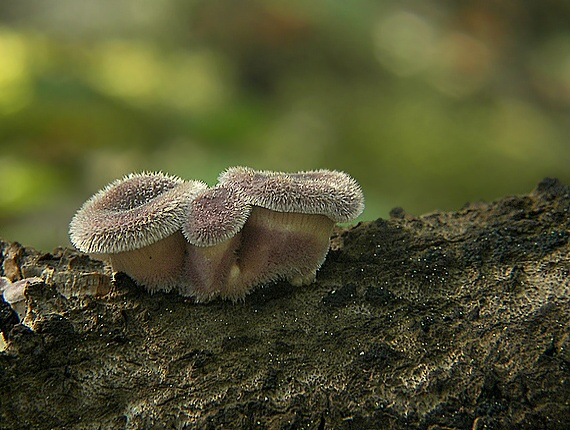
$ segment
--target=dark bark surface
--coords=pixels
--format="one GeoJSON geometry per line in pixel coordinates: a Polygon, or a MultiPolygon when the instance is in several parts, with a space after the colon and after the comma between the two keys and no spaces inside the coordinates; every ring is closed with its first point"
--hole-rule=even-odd
{"type": "Polygon", "coordinates": [[[570,261],[569,230],[570,187],[546,178],[531,194],[469,205],[454,213],[438,212],[416,217],[394,209],[389,220],[368,221],[341,231],[333,239],[333,247],[314,285],[296,288],[282,282],[259,289],[237,304],[220,300],[201,305],[174,294],[148,294],[120,273],[112,279],[107,267],[67,248],[44,253],[1,241],[2,275],[14,280],[41,275],[45,283],[31,283],[25,291],[28,314],[20,325],[8,304],[0,302],[0,328],[8,345],[0,355],[0,428],[273,428],[277,429],[488,428],[570,428],[570,261]]]}

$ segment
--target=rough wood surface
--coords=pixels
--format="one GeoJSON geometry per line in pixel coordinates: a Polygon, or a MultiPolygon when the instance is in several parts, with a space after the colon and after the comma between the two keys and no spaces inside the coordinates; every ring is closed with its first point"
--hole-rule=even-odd
{"type": "Polygon", "coordinates": [[[218,301],[200,305],[174,294],[149,295],[120,273],[112,280],[107,267],[67,248],[45,253],[0,241],[2,274],[12,280],[41,275],[45,283],[30,283],[25,292],[28,314],[20,325],[8,304],[0,302],[0,327],[7,344],[0,356],[0,428],[266,428],[285,429],[570,428],[570,263],[569,228],[570,188],[547,178],[529,195],[504,198],[491,203],[473,203],[454,213],[435,212],[417,218],[394,209],[389,220],[375,220],[340,231],[314,286],[296,288],[282,282],[258,290],[239,303],[218,301]]]}

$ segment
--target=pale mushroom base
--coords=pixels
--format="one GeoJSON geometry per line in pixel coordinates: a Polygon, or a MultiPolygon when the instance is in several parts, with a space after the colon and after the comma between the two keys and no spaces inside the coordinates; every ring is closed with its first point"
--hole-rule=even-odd
{"type": "Polygon", "coordinates": [[[331,233],[335,223],[327,217],[322,215],[279,212],[255,206],[242,232],[242,246],[239,257],[240,276],[229,281],[225,292],[229,297],[244,289],[248,289],[257,284],[283,279],[296,286],[307,285],[315,281],[317,271],[323,263],[329,250],[331,233]]]}
{"type": "Polygon", "coordinates": [[[211,247],[201,247],[189,246],[186,265],[188,284],[181,294],[194,296],[199,301],[206,301],[218,296],[235,300],[241,299],[257,285],[283,279],[296,286],[307,285],[315,281],[317,271],[324,261],[329,250],[330,238],[334,222],[324,215],[302,214],[278,212],[258,207],[254,207],[248,220],[240,233],[233,238],[211,247]]]}
{"type": "Polygon", "coordinates": [[[136,250],[111,254],[95,255],[91,256],[98,258],[102,257],[109,260],[114,271],[125,273],[140,285],[145,287],[150,292],[163,291],[167,292],[177,287],[182,281],[186,242],[181,232],[177,232],[153,244],[136,250]]]}
{"type": "Polygon", "coordinates": [[[241,244],[241,232],[231,238],[215,245],[209,246],[196,246],[191,244],[187,244],[184,268],[184,282],[178,291],[185,296],[194,296],[199,302],[207,301],[217,296],[223,291],[228,278],[232,278],[231,272],[235,271],[238,249],[241,244]]]}

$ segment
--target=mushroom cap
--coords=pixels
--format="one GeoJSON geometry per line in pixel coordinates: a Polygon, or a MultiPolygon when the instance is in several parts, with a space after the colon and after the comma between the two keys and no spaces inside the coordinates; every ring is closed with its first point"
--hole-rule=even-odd
{"type": "Polygon", "coordinates": [[[92,254],[109,254],[135,250],[152,244],[170,235],[179,230],[185,218],[186,209],[193,196],[206,188],[207,184],[197,181],[185,181],[177,177],[158,173],[144,173],[131,174],[108,185],[85,202],[72,219],[69,231],[72,244],[81,251],[92,254]]]}
{"type": "Polygon", "coordinates": [[[224,241],[234,236],[241,230],[248,218],[251,210],[247,197],[239,189],[222,185],[217,185],[201,192],[193,198],[188,207],[187,217],[182,226],[182,231],[186,239],[190,244],[198,246],[211,246],[224,241]]]}
{"type": "Polygon", "coordinates": [[[344,222],[352,220],[362,213],[364,206],[364,198],[361,188],[355,180],[344,172],[325,169],[292,173],[265,171],[259,171],[246,167],[239,167],[228,168],[218,178],[219,184],[242,190],[246,195],[251,204],[275,211],[325,215],[335,222],[344,222]]]}

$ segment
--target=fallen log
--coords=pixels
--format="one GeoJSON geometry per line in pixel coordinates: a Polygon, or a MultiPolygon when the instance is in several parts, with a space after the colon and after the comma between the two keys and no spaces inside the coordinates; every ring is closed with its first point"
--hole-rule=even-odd
{"type": "Polygon", "coordinates": [[[120,272],[113,277],[106,265],[65,247],[46,254],[14,243],[0,242],[2,275],[13,282],[38,276],[41,280],[24,285],[25,315],[21,322],[10,304],[0,301],[0,328],[5,344],[0,356],[0,428],[276,428],[280,429],[449,428],[568,428],[570,424],[570,222],[570,187],[546,178],[529,194],[469,204],[457,212],[435,212],[417,217],[395,208],[387,220],[380,219],[337,230],[330,252],[313,285],[296,288],[282,281],[257,290],[239,302],[216,300],[202,305],[174,293],[150,295],[120,272]]]}

